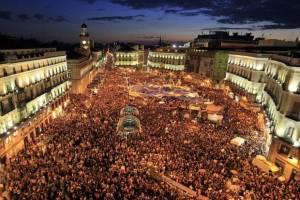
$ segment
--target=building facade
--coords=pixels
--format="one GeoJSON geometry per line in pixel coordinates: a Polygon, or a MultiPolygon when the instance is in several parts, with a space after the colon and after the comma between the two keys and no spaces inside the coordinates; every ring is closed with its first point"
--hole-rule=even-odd
{"type": "Polygon", "coordinates": [[[145,59],[145,55],[144,46],[142,45],[122,44],[117,44],[115,47],[113,52],[115,61],[114,63],[115,67],[136,67],[140,68],[144,66],[145,59]]]}
{"type": "Polygon", "coordinates": [[[39,132],[55,117],[62,112],[63,108],[68,101],[68,95],[69,87],[66,57],[65,52],[60,52],[53,49],[22,49],[18,50],[0,50],[5,56],[5,61],[0,64],[0,135],[1,139],[0,146],[0,156],[14,154],[39,132]],[[19,148],[14,148],[12,153],[9,147],[19,145],[19,148]],[[32,120],[34,117],[36,121],[40,121],[40,123],[33,123],[32,120]]]}
{"type": "Polygon", "coordinates": [[[90,36],[87,29],[87,26],[84,22],[81,26],[80,33],[80,49],[83,54],[88,55],[91,53],[91,43],[90,36]]]}
{"type": "Polygon", "coordinates": [[[86,92],[87,87],[92,81],[96,75],[98,68],[104,60],[104,54],[100,51],[92,51],[91,49],[90,36],[87,30],[87,25],[82,23],[81,27],[80,38],[80,48],[75,50],[74,52],[69,52],[67,61],[68,65],[68,72],[72,86],[71,89],[71,93],[77,94],[81,94],[86,92]]]}
{"type": "Polygon", "coordinates": [[[99,63],[102,63],[103,59],[102,53],[100,52],[98,53],[94,52],[89,56],[85,56],[78,58],[70,59],[69,58],[67,62],[68,64],[68,70],[72,85],[71,89],[71,93],[77,94],[81,94],[86,92],[87,87],[92,81],[96,75],[100,65],[99,63]]]}
{"type": "Polygon", "coordinates": [[[168,51],[150,51],[148,55],[148,60],[147,65],[152,68],[156,68],[170,70],[177,71],[181,71],[185,70],[186,58],[186,53],[184,52],[178,52],[172,51],[174,52],[168,51]]]}
{"type": "Polygon", "coordinates": [[[268,153],[268,159],[277,165],[281,170],[282,175],[288,180],[294,176],[300,174],[300,109],[300,59],[276,55],[268,55],[249,53],[230,53],[228,61],[228,66],[226,76],[226,81],[234,92],[247,96],[253,101],[260,102],[264,107],[269,120],[270,137],[269,141],[270,145],[268,153]]]}
{"type": "Polygon", "coordinates": [[[220,81],[224,79],[226,74],[227,63],[228,59],[228,53],[225,51],[221,51],[202,49],[191,49],[186,53],[187,58],[186,65],[186,71],[196,73],[210,78],[215,81],[220,81]]]}
{"type": "Polygon", "coordinates": [[[212,49],[227,48],[237,48],[252,47],[257,46],[257,42],[258,41],[254,40],[254,36],[250,33],[246,33],[245,35],[239,35],[238,33],[234,33],[230,36],[229,32],[223,31],[211,31],[207,34],[202,34],[198,35],[198,37],[194,39],[193,46],[195,48],[208,48],[212,49]]]}
{"type": "Polygon", "coordinates": [[[192,49],[188,52],[187,57],[187,65],[186,69],[187,71],[196,73],[200,74],[204,76],[210,77],[212,76],[212,72],[214,60],[214,52],[203,49],[192,49]]]}
{"type": "Polygon", "coordinates": [[[117,51],[115,54],[116,59],[115,66],[117,67],[121,66],[128,67],[142,67],[144,63],[144,51],[140,50],[136,50],[138,51],[132,51],[128,52],[124,51],[117,51]]]}

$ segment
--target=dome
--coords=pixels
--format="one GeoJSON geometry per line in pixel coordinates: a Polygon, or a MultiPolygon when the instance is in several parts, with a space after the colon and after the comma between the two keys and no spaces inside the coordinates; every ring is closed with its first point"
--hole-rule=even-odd
{"type": "Polygon", "coordinates": [[[81,26],[81,28],[87,28],[87,26],[84,22],[81,26]]]}

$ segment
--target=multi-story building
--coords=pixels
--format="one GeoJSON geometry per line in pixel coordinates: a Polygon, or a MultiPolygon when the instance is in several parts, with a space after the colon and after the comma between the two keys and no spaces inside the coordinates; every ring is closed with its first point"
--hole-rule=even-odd
{"type": "Polygon", "coordinates": [[[155,68],[164,69],[176,71],[181,71],[185,70],[186,58],[186,53],[185,51],[181,51],[169,49],[159,49],[155,51],[150,51],[148,55],[148,61],[147,65],[150,67],[155,68]]]}
{"type": "Polygon", "coordinates": [[[96,75],[99,66],[103,61],[103,56],[102,52],[96,52],[91,50],[90,36],[87,30],[87,25],[82,23],[80,34],[80,48],[68,53],[68,59],[67,61],[68,65],[68,69],[70,80],[72,84],[71,93],[77,94],[86,92],[87,87],[92,81],[96,75]]]}
{"type": "Polygon", "coordinates": [[[187,65],[186,69],[187,71],[201,74],[201,75],[209,77],[212,76],[212,72],[214,59],[214,52],[203,49],[192,49],[188,52],[187,57],[187,65]]]}
{"type": "Polygon", "coordinates": [[[56,51],[56,49],[20,49],[18,50],[0,50],[4,56],[5,60],[0,63],[0,152],[1,157],[5,156],[9,156],[17,152],[29,142],[34,139],[37,134],[41,133],[44,128],[51,122],[51,120],[61,113],[69,98],[69,87],[67,67],[66,56],[65,52],[56,51]]]}
{"type": "Polygon", "coordinates": [[[143,67],[144,63],[144,46],[142,45],[134,45],[136,46],[126,48],[122,48],[118,49],[115,53],[116,60],[115,65],[116,67],[120,66],[129,67],[143,67]]]}
{"type": "Polygon", "coordinates": [[[226,69],[228,57],[228,53],[225,51],[219,50],[195,49],[190,49],[186,55],[187,59],[186,64],[186,71],[191,72],[197,73],[210,78],[215,81],[220,81],[224,79],[226,74],[226,69]]]}
{"type": "Polygon", "coordinates": [[[249,100],[261,102],[265,84],[264,81],[264,76],[265,72],[264,71],[268,61],[268,56],[260,54],[244,53],[230,53],[228,60],[228,66],[226,76],[226,80],[231,85],[231,89],[237,93],[239,93],[242,95],[247,96],[249,100]]]}
{"type": "Polygon", "coordinates": [[[234,33],[230,36],[229,32],[223,31],[211,31],[207,34],[202,34],[198,35],[198,37],[194,39],[193,46],[195,48],[224,48],[237,48],[252,47],[257,46],[257,42],[254,38],[251,33],[247,33],[244,35],[239,35],[238,33],[234,33]]]}
{"type": "Polygon", "coordinates": [[[299,47],[300,45],[300,44],[297,40],[295,41],[289,41],[274,39],[268,39],[264,40],[259,40],[258,45],[260,47],[265,47],[263,48],[272,47],[278,47],[276,48],[285,47],[290,48],[290,49],[295,47],[299,47]]]}
{"type": "Polygon", "coordinates": [[[80,55],[76,55],[75,57],[70,56],[68,59],[67,64],[68,62],[69,75],[71,78],[72,87],[71,88],[71,93],[77,94],[84,93],[86,92],[87,86],[91,83],[95,76],[96,76],[99,64],[103,61],[103,57],[101,52],[98,53],[94,52],[89,56],[80,55]]]}
{"type": "Polygon", "coordinates": [[[292,177],[300,174],[300,86],[300,59],[284,56],[268,54],[270,55],[250,53],[230,53],[228,61],[228,67],[226,77],[226,81],[234,91],[243,95],[249,95],[250,99],[261,103],[264,107],[267,115],[270,121],[269,125],[271,134],[270,141],[270,145],[268,153],[268,159],[280,167],[283,176],[288,180],[292,177]]]}
{"type": "Polygon", "coordinates": [[[82,53],[88,56],[91,52],[91,43],[90,36],[87,29],[87,26],[84,22],[81,26],[80,37],[80,49],[82,53]]]}

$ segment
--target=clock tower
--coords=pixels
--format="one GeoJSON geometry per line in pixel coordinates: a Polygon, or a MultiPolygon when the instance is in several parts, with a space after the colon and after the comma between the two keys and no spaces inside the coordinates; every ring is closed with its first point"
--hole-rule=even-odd
{"type": "Polygon", "coordinates": [[[80,47],[83,53],[84,52],[86,54],[90,54],[90,47],[91,47],[89,34],[87,30],[87,26],[84,22],[81,26],[80,39],[80,47]]]}

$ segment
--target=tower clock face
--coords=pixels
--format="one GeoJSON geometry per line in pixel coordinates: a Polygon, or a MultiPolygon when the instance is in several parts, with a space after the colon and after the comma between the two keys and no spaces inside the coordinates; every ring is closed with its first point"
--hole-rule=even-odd
{"type": "Polygon", "coordinates": [[[87,43],[84,39],[82,42],[82,44],[86,44],[87,43]]]}

